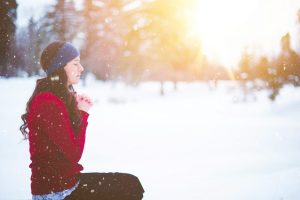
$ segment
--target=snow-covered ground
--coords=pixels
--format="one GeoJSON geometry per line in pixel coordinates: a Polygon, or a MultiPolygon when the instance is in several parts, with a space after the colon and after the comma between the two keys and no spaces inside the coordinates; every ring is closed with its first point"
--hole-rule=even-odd
{"type": "MultiPolygon", "coordinates": [[[[144,198],[146,200],[300,200],[300,89],[287,86],[283,89],[275,102],[270,102],[265,91],[256,93],[256,101],[240,102],[241,92],[234,90],[234,83],[222,82],[216,90],[210,90],[205,83],[180,83],[176,92],[171,84],[166,84],[166,96],[159,96],[159,83],[145,83],[135,87],[125,85],[121,83],[102,83],[89,78],[87,88],[79,84],[76,88],[79,93],[85,93],[91,96],[95,102],[90,114],[85,151],[81,160],[86,172],[125,172],[134,174],[139,177],[146,191],[144,198]]],[[[0,121],[0,199],[7,200],[11,199],[20,200],[30,199],[30,178],[28,141],[22,141],[22,136],[18,130],[21,123],[20,115],[24,112],[26,102],[33,91],[35,79],[14,78],[14,79],[0,79],[1,104],[0,121]]]]}

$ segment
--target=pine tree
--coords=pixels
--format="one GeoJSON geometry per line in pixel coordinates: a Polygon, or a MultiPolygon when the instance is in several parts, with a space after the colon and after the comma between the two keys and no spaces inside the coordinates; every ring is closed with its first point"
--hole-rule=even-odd
{"type": "Polygon", "coordinates": [[[82,18],[81,23],[81,33],[83,33],[83,41],[81,51],[82,62],[85,67],[94,73],[95,73],[97,78],[102,80],[106,80],[111,78],[111,72],[115,65],[116,61],[119,57],[120,49],[122,26],[120,22],[121,18],[120,15],[120,11],[122,7],[122,1],[109,1],[89,0],[85,0],[83,5],[83,9],[81,13],[82,18]]]}
{"type": "Polygon", "coordinates": [[[78,32],[79,25],[78,20],[78,13],[75,8],[75,5],[73,0],[57,0],[56,2],[45,15],[43,19],[42,18],[43,24],[43,30],[47,32],[47,37],[49,41],[56,40],[60,40],[72,42],[76,36],[78,32]]]}
{"type": "Polygon", "coordinates": [[[39,64],[39,59],[40,53],[42,50],[43,38],[43,32],[40,28],[38,22],[39,21],[36,21],[31,17],[28,23],[27,30],[26,29],[27,35],[26,33],[27,40],[22,43],[24,43],[24,47],[23,47],[26,51],[27,52],[25,55],[24,62],[25,68],[26,66],[26,71],[28,74],[30,76],[39,74],[40,69],[39,64]]]}
{"type": "Polygon", "coordinates": [[[138,6],[127,6],[128,9],[123,9],[125,10],[123,18],[128,25],[127,28],[127,32],[124,38],[125,42],[124,49],[128,56],[124,57],[122,65],[124,71],[129,71],[133,74],[143,76],[145,70],[150,72],[148,74],[153,78],[161,81],[173,79],[179,71],[183,72],[187,72],[189,67],[196,60],[196,56],[184,51],[188,49],[193,49],[195,52],[200,51],[200,46],[193,45],[189,42],[186,21],[184,14],[191,4],[191,1],[175,0],[171,2],[167,0],[160,0],[158,1],[153,1],[143,2],[138,6]],[[190,63],[184,63],[185,61],[190,63]]]}
{"type": "MultiPolygon", "coordinates": [[[[93,65],[93,54],[98,54],[95,52],[93,52],[94,47],[97,40],[99,39],[98,34],[98,26],[96,25],[101,18],[101,8],[96,5],[95,5],[93,0],[85,0],[84,2],[83,9],[81,12],[81,25],[80,29],[84,35],[84,41],[81,48],[81,57],[82,63],[85,67],[86,68],[90,70],[89,67],[93,65]]],[[[83,82],[85,86],[85,81],[87,70],[85,70],[83,76],[83,82]]]]}
{"type": "Polygon", "coordinates": [[[6,77],[10,75],[10,61],[9,59],[11,58],[10,54],[11,50],[10,47],[11,47],[14,40],[14,38],[16,27],[15,23],[17,16],[17,5],[16,0],[1,0],[0,3],[0,76],[6,76],[6,77]]]}

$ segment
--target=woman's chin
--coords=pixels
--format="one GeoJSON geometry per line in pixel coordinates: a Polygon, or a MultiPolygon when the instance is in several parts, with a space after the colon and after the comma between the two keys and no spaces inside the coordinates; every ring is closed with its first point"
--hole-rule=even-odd
{"type": "Polygon", "coordinates": [[[75,82],[72,84],[76,84],[79,83],[80,79],[80,76],[79,76],[75,78],[73,82],[75,82]]]}
{"type": "Polygon", "coordinates": [[[78,79],[79,80],[75,80],[68,83],[68,85],[71,85],[78,84],[80,80],[78,79]]]}

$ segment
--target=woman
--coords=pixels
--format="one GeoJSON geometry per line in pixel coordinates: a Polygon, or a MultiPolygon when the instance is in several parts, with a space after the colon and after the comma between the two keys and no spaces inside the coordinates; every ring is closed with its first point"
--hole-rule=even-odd
{"type": "Polygon", "coordinates": [[[52,200],[59,200],[63,199],[72,200],[80,200],[84,199],[89,200],[97,199],[106,200],[137,200],[142,199],[144,191],[137,177],[129,174],[117,173],[80,173],[83,167],[78,163],[82,155],[84,149],[86,129],[88,124],[89,110],[93,104],[92,100],[88,96],[76,94],[72,85],[78,83],[83,69],[80,63],[80,58],[79,51],[69,43],[61,41],[55,41],[47,46],[41,54],[40,62],[44,71],[46,72],[47,77],[37,80],[35,89],[27,104],[26,113],[22,115],[23,124],[20,129],[25,138],[29,138],[31,165],[31,190],[33,200],[47,199],[52,200]]]}

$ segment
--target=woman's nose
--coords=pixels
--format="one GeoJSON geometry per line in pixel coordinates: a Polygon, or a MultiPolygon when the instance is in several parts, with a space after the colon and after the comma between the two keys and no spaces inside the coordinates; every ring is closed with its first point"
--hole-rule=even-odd
{"type": "Polygon", "coordinates": [[[80,72],[84,71],[84,69],[82,65],[80,63],[79,70],[80,72]]]}

